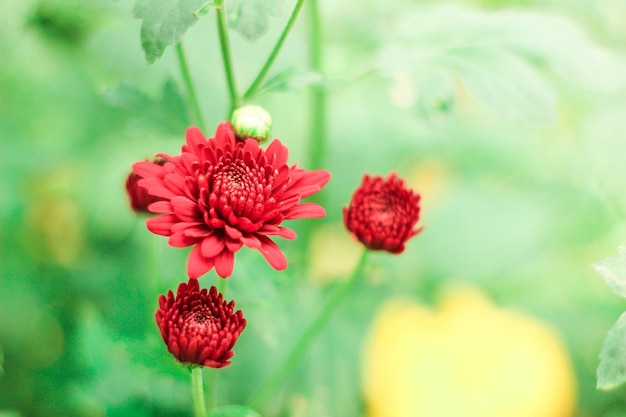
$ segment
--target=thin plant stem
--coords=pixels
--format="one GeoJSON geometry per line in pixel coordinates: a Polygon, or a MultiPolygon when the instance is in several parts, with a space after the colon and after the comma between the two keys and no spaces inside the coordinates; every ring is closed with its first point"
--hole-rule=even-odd
{"type": "Polygon", "coordinates": [[[343,302],[361,276],[367,261],[368,250],[363,250],[360,258],[351,276],[335,288],[324,307],[300,337],[282,363],[270,376],[257,392],[253,394],[248,403],[258,409],[262,409],[268,398],[290,374],[301,361],[315,339],[328,323],[334,312],[343,302]]]}
{"type": "MultiPolygon", "coordinates": [[[[219,369],[210,369],[209,374],[207,379],[207,383],[209,395],[207,400],[208,410],[213,410],[217,405],[216,396],[217,398],[217,389],[218,385],[219,369]]],[[[228,283],[227,279],[218,278],[217,288],[219,293],[223,294],[225,296],[227,289],[228,283]]]]}
{"type": "MultiPolygon", "coordinates": [[[[308,142],[308,150],[307,155],[309,159],[308,164],[311,169],[321,169],[325,166],[326,143],[326,115],[326,88],[322,77],[322,82],[311,85],[310,90],[309,113],[311,115],[308,142]]],[[[310,31],[309,40],[309,58],[311,69],[318,74],[323,74],[322,40],[321,19],[318,4],[318,0],[309,0],[310,7],[309,12],[309,27],[310,31]]],[[[310,201],[318,203],[324,207],[324,190],[321,191],[310,197],[310,201]]],[[[307,236],[311,236],[311,221],[303,222],[302,229],[302,235],[307,236]]],[[[306,244],[307,248],[306,253],[310,253],[310,247],[313,240],[309,238],[306,244]]],[[[310,256],[308,261],[311,262],[310,256]]]]}
{"type": "Polygon", "coordinates": [[[192,123],[196,125],[205,132],[205,126],[200,108],[199,103],[195,89],[185,55],[182,41],[176,45],[177,56],[186,92],[187,104],[192,119],[192,123]]]}
{"type": "Polygon", "coordinates": [[[219,292],[225,295],[226,292],[228,287],[228,280],[223,278],[219,278],[218,281],[217,288],[219,292]]]}
{"type": "Polygon", "coordinates": [[[240,100],[237,92],[234,73],[234,68],[233,68],[228,35],[228,30],[226,22],[224,6],[224,0],[215,0],[216,17],[218,30],[219,39],[222,57],[228,89],[230,101],[230,109],[229,118],[232,113],[239,105],[240,100]]]}
{"type": "MultiPolygon", "coordinates": [[[[311,86],[311,102],[310,113],[312,116],[309,143],[309,150],[308,154],[311,159],[310,164],[311,169],[318,169],[323,168],[326,149],[325,141],[326,137],[326,89],[323,83],[317,83],[311,86]]],[[[323,75],[322,39],[321,30],[321,21],[318,4],[318,0],[310,0],[310,63],[312,70],[323,75]]]]}
{"type": "Polygon", "coordinates": [[[194,408],[194,417],[207,417],[206,409],[204,393],[203,382],[202,367],[192,367],[191,370],[191,376],[192,392],[194,408]]]}
{"type": "Polygon", "coordinates": [[[258,90],[267,75],[267,74],[283,45],[295,22],[305,0],[298,0],[295,5],[293,10],[282,32],[275,45],[257,76],[243,96],[244,101],[253,97],[258,90]]]}

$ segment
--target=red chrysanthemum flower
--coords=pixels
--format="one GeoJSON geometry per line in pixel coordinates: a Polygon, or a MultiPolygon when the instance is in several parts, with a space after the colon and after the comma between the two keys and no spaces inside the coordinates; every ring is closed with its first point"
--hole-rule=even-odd
{"type": "Polygon", "coordinates": [[[354,193],[349,206],[344,208],[344,223],[346,228],[362,243],[370,250],[384,250],[396,254],[404,251],[406,241],[420,232],[423,228],[413,229],[419,219],[420,206],[419,208],[420,195],[406,188],[403,180],[396,177],[395,173],[391,173],[386,180],[381,176],[371,177],[365,174],[361,184],[354,193]]]}
{"type": "Polygon", "coordinates": [[[207,140],[197,127],[187,129],[186,142],[180,156],[159,155],[168,161],[162,166],[140,161],[133,165],[134,172],[144,178],[138,183],[152,195],[164,199],[149,206],[151,212],[162,214],[147,221],[148,230],[169,237],[169,244],[175,247],[194,246],[189,256],[187,272],[190,278],[197,278],[214,268],[223,279],[231,275],[234,265],[234,255],[243,245],[258,250],[272,267],[278,270],[286,269],[287,261],[283,253],[269,236],[278,236],[288,239],[296,238],[295,231],[280,225],[284,220],[323,217],[326,211],[316,203],[300,203],[300,200],[317,192],[329,181],[330,175],[326,170],[307,171],[294,165],[287,166],[288,150],[277,138],[264,150],[255,139],[236,140],[229,122],[223,122],[218,127],[214,138],[207,140]]]}
{"type": "MultiPolygon", "coordinates": [[[[138,213],[149,213],[148,206],[153,203],[162,200],[162,198],[153,196],[154,195],[149,194],[147,190],[138,184],[142,177],[137,174],[133,171],[128,176],[125,185],[127,194],[131,208],[138,213]]],[[[151,162],[147,161],[145,162],[161,165],[165,164],[165,160],[161,158],[155,158],[155,160],[151,162]]]]}
{"type": "Polygon", "coordinates": [[[234,301],[227,302],[213,285],[209,291],[205,288],[200,290],[198,280],[190,279],[188,283],[182,283],[178,286],[176,297],[170,290],[166,296],[161,295],[159,299],[159,307],[156,313],[156,320],[162,336],[169,352],[180,362],[189,366],[199,365],[220,368],[230,364],[229,360],[234,354],[233,347],[247,324],[240,309],[234,313],[234,301]]]}

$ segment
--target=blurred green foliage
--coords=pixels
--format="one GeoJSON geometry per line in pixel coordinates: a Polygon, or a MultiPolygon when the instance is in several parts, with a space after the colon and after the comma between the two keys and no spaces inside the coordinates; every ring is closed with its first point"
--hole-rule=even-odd
{"type": "MultiPolygon", "coordinates": [[[[625,242],[626,226],[624,115],[626,111],[623,62],[626,57],[626,5],[619,0],[573,1],[469,0],[439,7],[436,2],[322,2],[325,75],[308,71],[306,9],[269,76],[281,87],[254,100],[272,113],[274,132],[291,150],[290,160],[306,167],[309,120],[307,84],[323,84],[328,91],[327,148],[324,165],[334,177],[321,196],[328,218],[292,225],[302,235],[294,242],[279,242],[291,264],[285,273],[274,272],[256,252],[237,253],[234,276],[228,280],[228,295],[245,313],[249,323],[238,344],[232,366],[218,373],[219,397],[224,404],[243,404],[289,349],[296,337],[318,310],[333,284],[314,280],[307,271],[309,234],[322,224],[341,228],[341,211],[364,172],[385,174],[393,169],[422,188],[424,230],[400,257],[376,255],[373,278],[363,283],[329,327],[263,415],[362,416],[364,406],[359,387],[360,347],[371,319],[381,302],[400,293],[430,303],[444,285],[460,282],[479,286],[503,306],[519,309],[552,325],[565,339],[577,374],[579,416],[613,416],[626,414],[625,389],[595,390],[598,354],[606,333],[626,306],[590,267],[625,242]],[[423,50],[469,39],[501,41],[506,33],[509,41],[486,48],[423,50]],[[295,82],[280,72],[299,66],[295,82]]],[[[141,20],[134,19],[131,2],[31,0],[0,3],[0,183],[2,232],[0,238],[0,416],[186,416],[192,414],[188,375],[166,352],[153,319],[158,296],[185,280],[186,250],[167,247],[165,239],[148,233],[141,218],[129,211],[123,184],[133,161],[179,150],[189,121],[179,69],[171,47],[156,64],[147,65],[140,43],[141,20]]],[[[207,125],[212,127],[228,116],[227,96],[213,20],[204,18],[186,32],[185,47],[207,125]]],[[[236,74],[244,86],[253,79],[280,32],[293,2],[283,2],[281,17],[271,17],[265,36],[253,44],[233,32],[232,45],[236,74]]],[[[206,287],[216,280],[213,274],[201,280],[206,287]]]]}

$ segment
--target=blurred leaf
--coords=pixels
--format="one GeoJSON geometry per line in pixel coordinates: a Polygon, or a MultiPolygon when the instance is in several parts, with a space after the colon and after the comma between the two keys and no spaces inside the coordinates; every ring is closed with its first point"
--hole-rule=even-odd
{"type": "Polygon", "coordinates": [[[164,86],[161,98],[155,98],[151,97],[134,87],[126,84],[122,84],[108,89],[103,93],[104,100],[109,106],[123,110],[133,116],[132,123],[144,123],[156,129],[177,134],[184,130],[190,123],[183,98],[176,85],[172,80],[168,80],[164,86]]]}
{"type": "Polygon", "coordinates": [[[112,361],[112,357],[116,355],[113,342],[105,322],[102,317],[93,305],[89,304],[85,304],[80,311],[77,321],[77,327],[76,334],[77,340],[76,345],[82,361],[85,368],[96,374],[103,374],[108,370],[112,361]]]}
{"type": "Polygon", "coordinates": [[[580,87],[609,93],[615,91],[624,81],[623,74],[624,62],[607,49],[595,43],[578,24],[562,16],[554,14],[531,12],[502,12],[495,16],[499,22],[494,32],[500,37],[500,41],[513,51],[525,57],[540,68],[546,68],[565,80],[580,87]]]}
{"type": "Polygon", "coordinates": [[[626,297],[626,247],[619,247],[619,256],[616,258],[608,258],[598,262],[593,265],[594,269],[603,277],[607,285],[615,292],[622,297],[626,297]]]}
{"type": "Polygon", "coordinates": [[[261,38],[267,31],[270,25],[270,17],[279,18],[282,7],[282,0],[227,0],[228,20],[229,27],[235,30],[244,38],[249,41],[254,42],[261,38]]]}
{"type": "Polygon", "coordinates": [[[267,81],[260,89],[263,91],[278,91],[282,92],[295,90],[314,84],[318,83],[322,80],[322,76],[316,72],[296,67],[288,67],[267,81]]]}
{"type": "Polygon", "coordinates": [[[597,369],[597,387],[601,389],[608,389],[613,388],[626,381],[626,312],[624,312],[608,332],[608,334],[603,344],[600,354],[600,363],[597,369]]]}
{"type": "Polygon", "coordinates": [[[209,412],[209,417],[262,417],[259,413],[249,407],[242,405],[225,405],[218,408],[210,413],[209,412]]]}
{"type": "Polygon", "coordinates": [[[91,33],[95,26],[96,18],[101,16],[100,11],[96,10],[87,2],[48,0],[43,0],[37,4],[37,6],[32,15],[29,19],[28,23],[39,29],[46,37],[64,42],[73,46],[81,45],[91,33]]]}
{"type": "Polygon", "coordinates": [[[167,46],[174,45],[181,41],[184,34],[199,18],[193,14],[201,9],[205,4],[205,0],[137,0],[135,4],[133,12],[135,17],[144,20],[141,29],[141,42],[146,58],[149,63],[153,63],[162,56],[167,46]]]}
{"type": "Polygon", "coordinates": [[[580,87],[606,92],[613,91],[624,82],[622,72],[623,64],[617,57],[592,42],[583,30],[574,23],[562,17],[538,12],[473,10],[453,5],[443,5],[405,15],[397,25],[397,34],[383,50],[380,57],[382,72],[395,80],[399,74],[411,74],[413,85],[423,84],[422,78],[448,70],[456,77],[478,103],[506,117],[543,125],[553,122],[555,102],[554,93],[546,77],[549,71],[580,87]]]}
{"type": "Polygon", "coordinates": [[[455,92],[454,79],[448,71],[429,74],[427,74],[419,80],[417,85],[418,97],[418,104],[422,112],[431,117],[437,114],[442,114],[447,113],[452,110],[455,104],[455,92]]]}
{"type": "Polygon", "coordinates": [[[550,86],[546,81],[530,64],[520,57],[510,53],[488,49],[483,49],[456,54],[446,57],[450,67],[455,69],[468,91],[478,102],[510,119],[517,119],[541,125],[548,125],[553,122],[555,102],[554,94],[550,86]]]}
{"type": "Polygon", "coordinates": [[[3,351],[1,345],[0,348],[0,378],[3,376],[4,372],[3,366],[4,360],[4,356],[3,351]]]}

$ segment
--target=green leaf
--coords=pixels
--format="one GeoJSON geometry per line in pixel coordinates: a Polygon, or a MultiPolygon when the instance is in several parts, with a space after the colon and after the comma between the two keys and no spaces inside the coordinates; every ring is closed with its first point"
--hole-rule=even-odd
{"type": "Polygon", "coordinates": [[[210,413],[209,412],[209,417],[262,417],[259,413],[252,409],[246,406],[242,405],[225,405],[218,408],[210,413]]]}
{"type": "Polygon", "coordinates": [[[136,0],[133,12],[135,17],[143,20],[141,31],[141,42],[147,61],[153,63],[162,56],[167,46],[174,45],[181,41],[184,34],[198,19],[195,13],[202,9],[207,0],[136,0]]]}
{"type": "Polygon", "coordinates": [[[626,313],[625,311],[609,331],[601,349],[600,356],[600,363],[597,369],[597,388],[604,389],[611,389],[626,381],[626,313]]]}
{"type": "Polygon", "coordinates": [[[280,17],[282,6],[282,0],[228,0],[226,3],[226,8],[229,27],[235,30],[245,39],[249,41],[254,42],[261,38],[267,32],[270,25],[270,17],[276,18],[280,17]]]}
{"type": "Polygon", "coordinates": [[[296,67],[288,67],[267,81],[260,89],[262,91],[278,91],[282,92],[295,90],[314,84],[321,82],[322,76],[316,72],[296,67]]]}
{"type": "Polygon", "coordinates": [[[619,247],[619,256],[615,258],[606,258],[594,264],[593,267],[604,279],[606,283],[614,292],[623,297],[626,297],[626,247],[619,247]]]}

